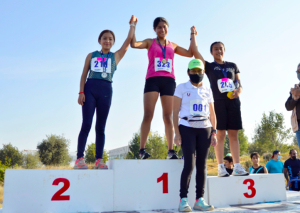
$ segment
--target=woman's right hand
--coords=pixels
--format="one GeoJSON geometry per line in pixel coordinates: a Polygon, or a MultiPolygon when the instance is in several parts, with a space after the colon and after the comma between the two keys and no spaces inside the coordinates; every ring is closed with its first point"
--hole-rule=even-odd
{"type": "Polygon", "coordinates": [[[175,134],[174,141],[174,142],[177,146],[181,146],[182,143],[181,136],[180,134],[175,134]]]}
{"type": "Polygon", "coordinates": [[[83,93],[79,94],[78,100],[78,104],[82,106],[83,106],[83,105],[85,101],[85,95],[86,94],[83,93]]]}
{"type": "Polygon", "coordinates": [[[192,26],[191,29],[191,33],[195,33],[193,34],[197,35],[197,31],[195,26],[192,26]]]}

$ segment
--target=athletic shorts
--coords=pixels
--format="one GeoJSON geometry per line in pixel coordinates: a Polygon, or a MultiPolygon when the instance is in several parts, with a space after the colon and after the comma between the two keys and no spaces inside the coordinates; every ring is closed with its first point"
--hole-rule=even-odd
{"type": "Polygon", "coordinates": [[[214,105],[217,123],[217,130],[239,130],[243,128],[242,125],[241,111],[240,109],[241,103],[238,97],[237,99],[224,99],[214,100],[214,105]]]}
{"type": "Polygon", "coordinates": [[[174,79],[170,77],[151,77],[147,79],[146,79],[144,91],[144,93],[151,92],[156,92],[160,93],[160,96],[166,95],[171,96],[173,96],[175,91],[176,85],[175,79],[174,79]]]}

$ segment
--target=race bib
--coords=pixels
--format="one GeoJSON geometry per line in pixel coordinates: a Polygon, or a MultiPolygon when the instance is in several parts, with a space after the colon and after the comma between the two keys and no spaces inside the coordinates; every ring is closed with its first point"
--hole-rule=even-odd
{"type": "Polygon", "coordinates": [[[230,92],[234,90],[235,88],[234,84],[232,80],[228,78],[221,78],[223,79],[219,79],[217,83],[218,85],[219,91],[222,93],[226,92],[230,92]]]}
{"type": "Polygon", "coordinates": [[[104,70],[104,61],[106,61],[107,60],[105,57],[103,62],[103,60],[102,57],[94,57],[93,59],[92,57],[91,64],[91,70],[95,72],[102,72],[111,73],[111,58],[108,58],[106,70],[105,68],[105,70],[104,70]]]}
{"type": "Polygon", "coordinates": [[[190,103],[190,114],[193,116],[208,116],[209,114],[209,106],[207,102],[202,100],[196,99],[198,100],[191,100],[190,103]]]}
{"type": "Polygon", "coordinates": [[[172,71],[172,59],[167,59],[167,63],[165,64],[162,63],[162,59],[164,58],[160,57],[162,58],[157,57],[156,59],[155,57],[154,67],[155,65],[155,72],[160,71],[166,71],[171,73],[172,71]]]}

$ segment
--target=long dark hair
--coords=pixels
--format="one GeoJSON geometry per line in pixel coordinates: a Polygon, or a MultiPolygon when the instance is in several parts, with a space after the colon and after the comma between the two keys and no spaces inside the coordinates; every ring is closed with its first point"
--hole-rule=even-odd
{"type": "Polygon", "coordinates": [[[157,17],[154,21],[153,24],[153,28],[156,29],[157,25],[158,27],[159,22],[164,22],[169,28],[169,23],[168,22],[165,18],[161,17],[157,17]]]}
{"type": "Polygon", "coordinates": [[[111,33],[113,37],[115,43],[115,36],[113,32],[114,31],[108,30],[103,30],[100,34],[98,38],[98,43],[100,41],[102,36],[106,33],[111,33]]]}

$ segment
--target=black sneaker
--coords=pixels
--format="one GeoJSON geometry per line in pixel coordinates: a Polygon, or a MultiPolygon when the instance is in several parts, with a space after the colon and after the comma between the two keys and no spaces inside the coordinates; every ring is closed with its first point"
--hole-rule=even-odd
{"type": "Polygon", "coordinates": [[[144,150],[146,149],[140,149],[139,154],[139,155],[141,159],[146,159],[152,156],[144,150]]]}
{"type": "Polygon", "coordinates": [[[168,152],[167,159],[178,159],[178,157],[175,150],[169,150],[168,152]]]}

